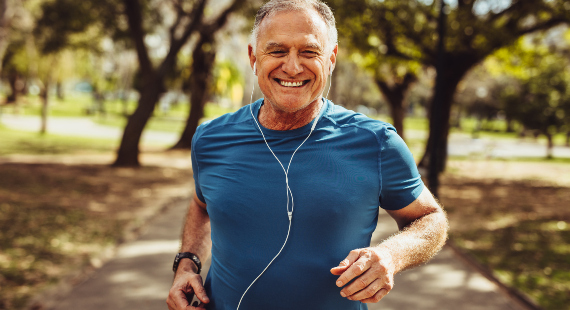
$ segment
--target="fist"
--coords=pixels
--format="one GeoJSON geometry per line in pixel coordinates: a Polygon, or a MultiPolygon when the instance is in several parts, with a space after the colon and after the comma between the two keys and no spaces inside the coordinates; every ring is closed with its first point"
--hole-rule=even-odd
{"type": "Polygon", "coordinates": [[[381,300],[393,287],[393,280],[395,269],[391,255],[385,250],[368,247],[351,251],[347,257],[338,266],[331,269],[331,274],[340,276],[335,284],[339,287],[342,287],[352,280],[354,281],[342,289],[340,295],[350,300],[357,300],[366,303],[375,303],[381,300]]]}

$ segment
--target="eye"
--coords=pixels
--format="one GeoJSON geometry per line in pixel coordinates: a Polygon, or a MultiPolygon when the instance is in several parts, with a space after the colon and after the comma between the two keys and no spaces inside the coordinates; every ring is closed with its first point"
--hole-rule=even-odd
{"type": "Polygon", "coordinates": [[[287,53],[284,51],[273,51],[268,53],[271,55],[277,57],[281,57],[285,55],[287,53]]]}
{"type": "Polygon", "coordinates": [[[310,51],[310,50],[308,51],[303,51],[302,54],[307,57],[313,57],[318,56],[318,53],[314,51],[310,51]]]}

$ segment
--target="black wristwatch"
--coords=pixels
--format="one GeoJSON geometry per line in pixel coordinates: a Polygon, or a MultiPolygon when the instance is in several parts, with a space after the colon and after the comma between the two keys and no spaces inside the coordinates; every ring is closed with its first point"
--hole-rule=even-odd
{"type": "Polygon", "coordinates": [[[175,274],[177,270],[181,259],[186,258],[188,258],[192,260],[196,265],[198,269],[197,274],[200,274],[202,267],[201,263],[199,259],[195,254],[188,252],[184,252],[182,253],[178,253],[175,258],[174,260],[173,267],[173,271],[175,274]]]}

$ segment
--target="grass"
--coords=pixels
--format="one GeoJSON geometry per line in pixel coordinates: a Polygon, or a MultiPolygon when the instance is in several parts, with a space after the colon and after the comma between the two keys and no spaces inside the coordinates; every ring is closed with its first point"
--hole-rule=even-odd
{"type": "Polygon", "coordinates": [[[38,133],[29,132],[25,132],[8,129],[0,124],[0,155],[19,154],[65,154],[81,152],[107,152],[115,150],[118,146],[118,141],[103,139],[92,139],[76,137],[60,136],[49,134],[42,135],[38,133]]]}
{"type": "MultiPolygon", "coordinates": [[[[179,113],[173,113],[170,111],[166,114],[162,114],[158,112],[150,119],[145,129],[150,130],[170,132],[181,133],[185,126],[189,111],[185,111],[182,117],[179,113]]],[[[116,114],[110,114],[105,116],[101,116],[95,119],[95,122],[104,125],[122,128],[126,125],[127,119],[123,116],[116,114]]],[[[221,107],[216,104],[210,103],[205,106],[204,111],[205,117],[201,120],[203,121],[217,117],[227,113],[233,112],[235,110],[221,107]]]]}

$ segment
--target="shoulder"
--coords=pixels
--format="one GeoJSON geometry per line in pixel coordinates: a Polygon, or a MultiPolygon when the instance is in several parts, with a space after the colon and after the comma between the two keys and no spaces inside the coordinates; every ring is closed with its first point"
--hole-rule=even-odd
{"type": "Polygon", "coordinates": [[[325,118],[332,122],[335,126],[340,128],[345,127],[351,127],[368,132],[375,136],[380,142],[386,139],[386,137],[392,134],[396,134],[396,129],[390,124],[379,120],[373,119],[363,114],[350,110],[338,105],[334,105],[331,101],[326,112],[325,118]]]}
{"type": "Polygon", "coordinates": [[[227,133],[227,128],[234,126],[239,126],[244,123],[250,122],[252,118],[250,109],[250,104],[243,107],[232,113],[228,113],[214,119],[205,121],[199,125],[194,136],[194,140],[199,140],[202,136],[213,135],[217,134],[221,132],[227,133]]]}

